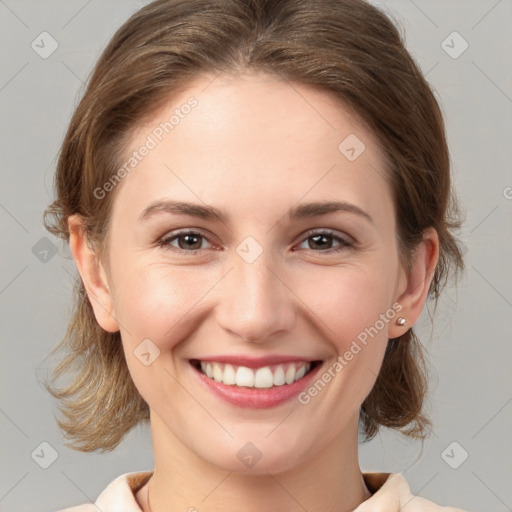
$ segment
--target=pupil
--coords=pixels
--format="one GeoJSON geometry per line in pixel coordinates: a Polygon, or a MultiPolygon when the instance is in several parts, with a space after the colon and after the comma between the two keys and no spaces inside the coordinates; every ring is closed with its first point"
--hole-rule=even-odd
{"type": "Polygon", "coordinates": [[[196,247],[192,247],[195,243],[196,245],[199,238],[199,237],[195,235],[189,235],[184,235],[180,238],[186,240],[186,247],[188,248],[192,248],[194,249],[196,247]]]}
{"type": "Polygon", "coordinates": [[[318,245],[318,240],[322,241],[324,245],[320,244],[320,248],[325,248],[325,244],[327,240],[328,242],[329,236],[324,235],[320,234],[321,235],[315,235],[310,238],[314,240],[314,243],[318,245]]]}

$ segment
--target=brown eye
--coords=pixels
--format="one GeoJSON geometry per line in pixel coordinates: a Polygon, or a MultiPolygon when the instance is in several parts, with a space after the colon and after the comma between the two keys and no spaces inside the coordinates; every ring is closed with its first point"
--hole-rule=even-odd
{"type": "Polygon", "coordinates": [[[175,250],[179,252],[194,252],[204,248],[202,245],[203,241],[208,239],[199,233],[192,231],[185,231],[177,233],[165,237],[159,241],[159,246],[169,250],[175,250]],[[177,246],[172,243],[177,241],[177,246]]]}
{"type": "Polygon", "coordinates": [[[310,234],[302,243],[308,242],[307,250],[311,250],[315,252],[334,252],[342,250],[353,245],[352,242],[330,231],[323,231],[310,234]]]}

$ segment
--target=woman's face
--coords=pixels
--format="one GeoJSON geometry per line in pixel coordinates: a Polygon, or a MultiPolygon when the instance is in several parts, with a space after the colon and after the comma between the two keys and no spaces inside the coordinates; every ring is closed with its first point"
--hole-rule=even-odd
{"type": "Polygon", "coordinates": [[[402,334],[406,329],[396,327],[397,302],[407,283],[399,263],[392,193],[385,178],[384,160],[374,136],[359,124],[327,94],[303,85],[285,83],[261,74],[200,77],[132,136],[125,158],[137,163],[117,186],[110,227],[108,283],[128,365],[136,387],[151,409],[153,433],[171,449],[179,447],[225,469],[248,472],[250,456],[261,457],[252,471],[276,471],[294,467],[344,437],[354,436],[361,404],[371,390],[380,368],[388,338],[402,334]],[[201,373],[199,362],[209,363],[213,379],[201,373]],[[300,379],[301,368],[310,361],[312,371],[300,379]],[[338,209],[307,205],[339,202],[338,209]],[[180,212],[174,202],[190,205],[180,212]]]}

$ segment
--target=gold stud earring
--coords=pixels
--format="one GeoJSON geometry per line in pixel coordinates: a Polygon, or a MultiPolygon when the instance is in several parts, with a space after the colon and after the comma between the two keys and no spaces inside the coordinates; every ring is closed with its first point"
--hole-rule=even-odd
{"type": "Polygon", "coordinates": [[[405,318],[401,317],[399,317],[396,322],[396,324],[402,326],[406,325],[406,322],[405,318]]]}

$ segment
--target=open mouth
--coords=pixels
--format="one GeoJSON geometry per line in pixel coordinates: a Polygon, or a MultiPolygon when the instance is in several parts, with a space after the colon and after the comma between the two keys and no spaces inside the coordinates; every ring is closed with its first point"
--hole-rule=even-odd
{"type": "Polygon", "coordinates": [[[194,368],[209,378],[225,385],[231,386],[264,389],[292,384],[303,378],[318,366],[323,361],[311,361],[307,362],[303,361],[293,362],[271,365],[258,368],[250,368],[243,366],[210,361],[201,361],[194,358],[189,361],[194,368]]]}

